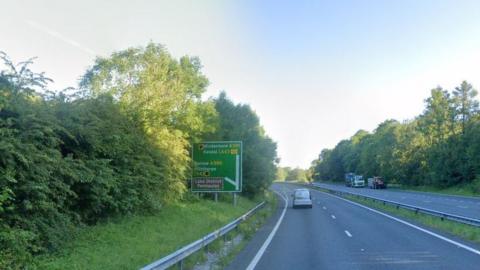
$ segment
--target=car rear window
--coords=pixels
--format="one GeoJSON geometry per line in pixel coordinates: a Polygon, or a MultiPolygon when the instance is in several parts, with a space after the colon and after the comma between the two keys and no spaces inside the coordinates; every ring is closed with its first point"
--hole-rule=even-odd
{"type": "Polygon", "coordinates": [[[295,197],[301,199],[305,199],[309,198],[309,192],[307,191],[296,191],[295,193],[295,197]]]}

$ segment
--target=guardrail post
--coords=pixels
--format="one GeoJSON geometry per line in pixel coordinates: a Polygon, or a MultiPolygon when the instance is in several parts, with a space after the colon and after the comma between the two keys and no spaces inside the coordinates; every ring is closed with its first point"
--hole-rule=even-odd
{"type": "Polygon", "coordinates": [[[419,209],[416,208],[415,210],[415,214],[418,214],[419,210],[419,209]]]}
{"type": "Polygon", "coordinates": [[[181,270],[183,270],[183,260],[180,260],[178,263],[178,268],[181,270]]]}

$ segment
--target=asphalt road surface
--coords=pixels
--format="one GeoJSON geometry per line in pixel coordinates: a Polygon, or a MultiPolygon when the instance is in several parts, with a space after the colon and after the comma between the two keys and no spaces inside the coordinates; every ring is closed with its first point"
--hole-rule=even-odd
{"type": "MultiPolygon", "coordinates": [[[[415,228],[399,221],[341,199],[321,192],[312,190],[314,205],[312,209],[292,209],[290,201],[284,217],[263,253],[259,252],[268,240],[270,233],[281,216],[283,205],[282,199],[279,200],[279,209],[273,218],[275,222],[269,221],[266,226],[257,233],[252,240],[227,269],[257,269],[346,269],[350,270],[359,269],[471,269],[480,270],[480,246],[457,239],[439,233],[435,236],[419,227],[415,228]],[[255,254],[258,260],[253,264],[255,254]],[[456,243],[449,242],[450,238],[456,243]]],[[[272,188],[289,197],[296,186],[287,184],[275,184],[272,188]]]]}
{"type": "Polygon", "coordinates": [[[341,191],[348,191],[356,194],[373,196],[378,198],[397,202],[430,209],[443,212],[467,217],[471,218],[480,219],[480,198],[474,197],[458,196],[446,195],[423,192],[415,192],[390,189],[381,189],[357,188],[347,187],[343,185],[339,185],[322,183],[314,183],[318,186],[341,191]]]}

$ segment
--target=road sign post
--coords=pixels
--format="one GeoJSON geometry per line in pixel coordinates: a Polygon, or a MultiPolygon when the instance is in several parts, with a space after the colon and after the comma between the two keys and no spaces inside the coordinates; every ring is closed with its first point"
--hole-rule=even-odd
{"type": "Polygon", "coordinates": [[[192,154],[193,166],[193,170],[191,184],[191,190],[194,192],[242,192],[242,141],[218,141],[216,142],[205,142],[193,144],[192,154]]]}

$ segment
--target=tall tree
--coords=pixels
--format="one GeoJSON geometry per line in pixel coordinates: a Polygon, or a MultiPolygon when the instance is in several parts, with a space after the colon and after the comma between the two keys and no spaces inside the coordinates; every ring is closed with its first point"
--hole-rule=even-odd
{"type": "Polygon", "coordinates": [[[281,166],[277,167],[276,178],[276,180],[285,181],[288,174],[291,169],[290,167],[279,167],[281,166]]]}
{"type": "Polygon", "coordinates": [[[445,90],[440,87],[431,90],[431,96],[425,100],[425,109],[423,114],[419,118],[421,124],[420,126],[430,145],[436,144],[441,142],[448,138],[450,135],[454,134],[455,129],[454,120],[455,113],[454,108],[454,101],[450,98],[450,94],[445,90]]]}
{"type": "Polygon", "coordinates": [[[288,172],[288,174],[286,178],[287,181],[300,181],[304,182],[307,181],[307,176],[306,171],[298,167],[296,167],[288,172]]]}
{"type": "Polygon", "coordinates": [[[238,140],[243,141],[244,152],[243,159],[243,192],[247,195],[252,196],[267,189],[275,179],[276,175],[276,167],[278,160],[276,148],[276,143],[266,135],[257,115],[248,105],[234,104],[226,95],[224,91],[214,101],[219,117],[219,127],[218,131],[207,138],[215,140],[238,140]]]}
{"type": "Polygon", "coordinates": [[[161,45],[150,43],[145,47],[133,48],[114,53],[108,58],[98,58],[93,67],[86,72],[80,84],[87,96],[96,97],[105,94],[112,95],[121,107],[124,114],[145,131],[155,144],[157,148],[161,149],[165,154],[167,164],[165,173],[165,177],[170,181],[170,186],[179,193],[185,192],[185,180],[188,174],[190,156],[188,152],[189,142],[199,140],[206,134],[214,132],[216,128],[216,111],[212,102],[202,102],[201,96],[206,90],[209,81],[201,72],[201,65],[199,59],[194,57],[183,57],[178,60],[174,59],[161,45]]]}
{"type": "Polygon", "coordinates": [[[455,109],[457,120],[459,120],[461,124],[461,131],[464,135],[466,128],[468,122],[478,111],[479,106],[479,102],[475,98],[478,93],[472,86],[472,85],[465,81],[463,81],[460,86],[455,88],[453,92],[453,97],[455,109]]]}

